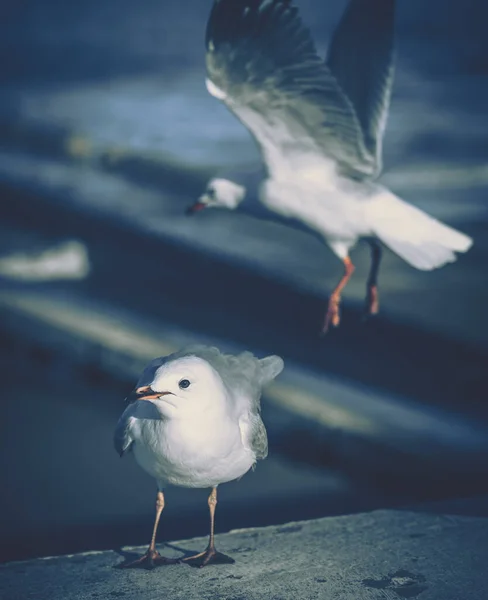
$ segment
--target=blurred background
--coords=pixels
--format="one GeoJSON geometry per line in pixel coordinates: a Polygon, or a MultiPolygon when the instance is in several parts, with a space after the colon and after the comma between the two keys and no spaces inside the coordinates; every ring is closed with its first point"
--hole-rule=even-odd
{"type": "MultiPolygon", "coordinates": [[[[221,350],[281,354],[287,369],[263,397],[263,415],[270,435],[270,457],[240,481],[221,486],[216,530],[277,523],[436,499],[458,498],[487,492],[488,414],[486,406],[488,375],[487,280],[488,233],[488,108],[488,10],[485,0],[398,0],[397,76],[385,146],[383,182],[405,199],[474,237],[475,246],[454,264],[433,273],[417,272],[387,251],[380,276],[382,315],[366,324],[360,320],[370,252],[360,245],[351,255],[358,268],[345,294],[342,326],[322,340],[318,336],[327,297],[343,271],[339,262],[315,237],[277,225],[217,210],[186,219],[183,211],[198,197],[208,177],[224,167],[259,167],[259,155],[246,129],[206,92],[203,37],[211,1],[113,0],[3,0],[0,9],[0,277],[1,434],[0,561],[149,542],[156,485],[128,456],[122,462],[112,448],[112,431],[139,372],[148,360],[194,342],[217,345],[221,350]]],[[[206,490],[169,489],[159,540],[207,534],[206,490]]],[[[310,25],[322,56],[346,1],[296,0],[305,22],[310,25]]]]}

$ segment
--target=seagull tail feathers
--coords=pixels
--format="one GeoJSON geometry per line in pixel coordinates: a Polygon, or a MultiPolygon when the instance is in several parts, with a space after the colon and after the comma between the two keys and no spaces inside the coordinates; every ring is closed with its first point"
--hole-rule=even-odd
{"type": "Polygon", "coordinates": [[[402,200],[390,192],[384,190],[371,201],[368,207],[371,227],[376,236],[395,253],[415,268],[422,270],[433,270],[456,260],[456,252],[467,252],[474,241],[468,236],[446,225],[410,204],[402,200]]]}

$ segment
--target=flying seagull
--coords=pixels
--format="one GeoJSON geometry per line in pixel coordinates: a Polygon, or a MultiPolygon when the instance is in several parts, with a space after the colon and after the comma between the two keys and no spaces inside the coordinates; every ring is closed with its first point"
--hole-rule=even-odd
{"type": "MultiPolygon", "coordinates": [[[[339,324],[341,294],[355,269],[348,253],[361,237],[370,243],[372,260],[367,286],[366,314],[377,314],[379,306],[377,280],[381,256],[381,242],[416,269],[427,270],[438,268],[456,259],[455,252],[466,252],[472,244],[471,238],[431,217],[398,197],[376,181],[382,169],[382,143],[389,107],[394,73],[393,56],[395,0],[351,0],[333,36],[325,62],[318,56],[309,30],[305,27],[290,0],[215,0],[207,25],[206,42],[207,90],[230,109],[252,133],[260,149],[268,174],[259,187],[259,201],[264,209],[292,222],[297,221],[319,234],[344,265],[344,274],[330,296],[322,331],[339,324]]],[[[205,207],[239,208],[246,197],[246,188],[222,177],[209,180],[206,191],[188,212],[193,213],[205,207]]]]}
{"type": "Polygon", "coordinates": [[[260,416],[260,399],[262,388],[273,380],[283,369],[283,359],[274,355],[259,359],[247,351],[237,355],[227,355],[212,347],[196,346],[154,360],[146,367],[129,399],[130,403],[118,421],[114,436],[115,447],[121,456],[131,449],[140,466],[156,479],[158,487],[154,528],[149,548],[143,556],[121,566],[151,568],[158,565],[171,564],[181,561],[160,556],[155,547],[158,524],[165,502],[163,490],[168,484],[191,488],[212,488],[208,500],[211,527],[208,547],[205,551],[182,560],[194,566],[202,567],[212,562],[234,563],[233,559],[215,550],[214,539],[214,518],[217,501],[217,485],[242,477],[258,460],[266,458],[268,450],[266,429],[260,416]]]}

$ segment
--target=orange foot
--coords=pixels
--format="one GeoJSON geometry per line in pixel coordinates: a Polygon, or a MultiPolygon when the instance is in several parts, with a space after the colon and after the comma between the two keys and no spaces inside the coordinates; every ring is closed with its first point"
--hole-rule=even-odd
{"type": "Polygon", "coordinates": [[[328,307],[326,313],[324,323],[322,330],[322,335],[325,335],[328,331],[330,326],[337,327],[340,323],[340,313],[339,311],[340,297],[331,295],[329,299],[328,307]]]}
{"type": "Polygon", "coordinates": [[[224,554],[219,552],[213,547],[208,547],[205,551],[193,556],[183,559],[183,561],[188,563],[192,566],[201,568],[209,564],[234,564],[236,560],[224,554]]]}
{"type": "Polygon", "coordinates": [[[155,550],[148,550],[144,555],[137,559],[133,561],[126,563],[120,564],[121,568],[139,568],[152,569],[158,566],[176,564],[180,562],[180,559],[172,559],[162,556],[155,550]]]}

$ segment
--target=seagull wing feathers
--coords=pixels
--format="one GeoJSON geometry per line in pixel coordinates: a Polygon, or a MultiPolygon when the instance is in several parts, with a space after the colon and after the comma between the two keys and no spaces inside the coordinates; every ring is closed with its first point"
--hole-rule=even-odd
{"type": "Polygon", "coordinates": [[[335,168],[357,178],[371,177],[376,171],[376,159],[366,145],[362,128],[352,104],[328,66],[318,56],[309,31],[303,24],[296,8],[287,0],[216,0],[211,11],[206,34],[208,90],[227,105],[251,132],[259,145],[269,172],[276,179],[285,176],[291,171],[309,167],[312,156],[318,168],[335,168]]]}
{"type": "Polygon", "coordinates": [[[375,175],[380,174],[382,158],[382,142],[388,114],[394,77],[394,32],[395,0],[351,0],[333,36],[329,49],[326,63],[343,91],[351,101],[362,129],[366,146],[371,155],[375,157],[375,175]]]}

